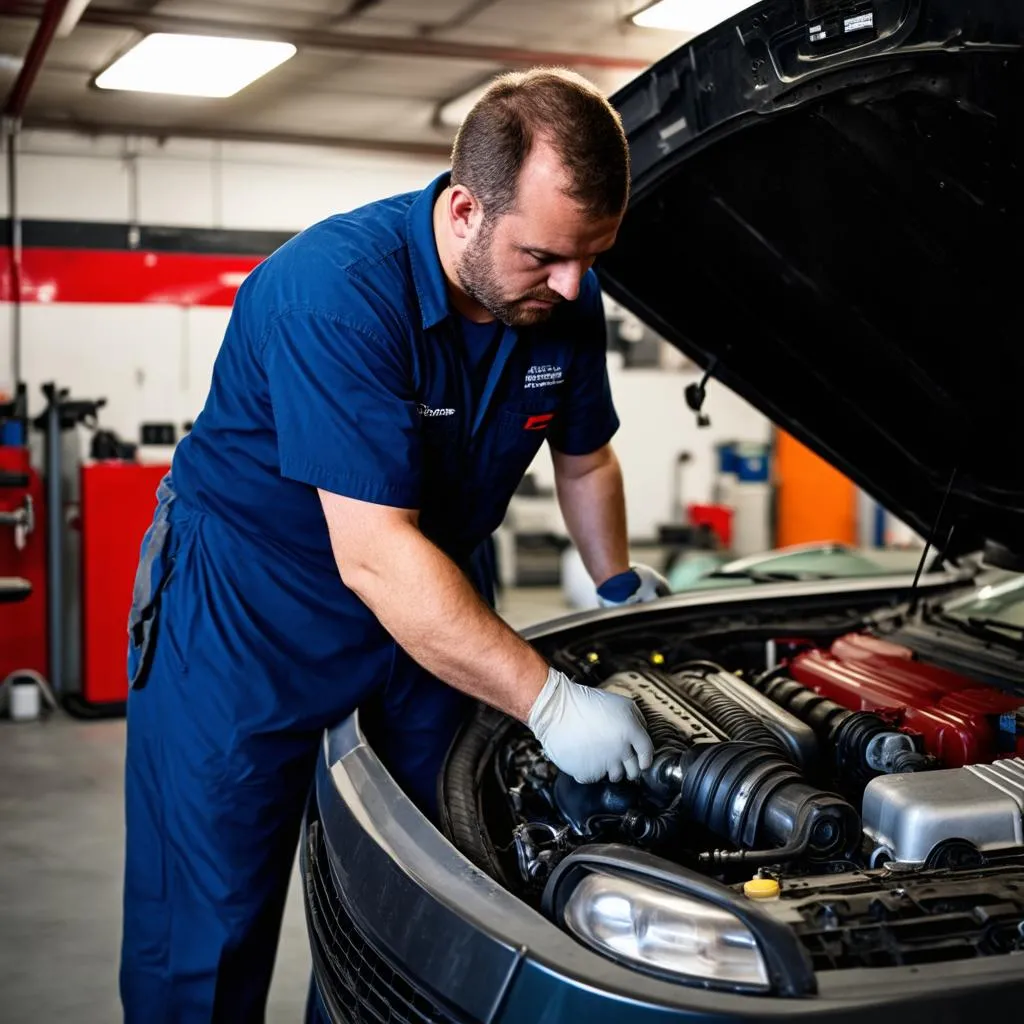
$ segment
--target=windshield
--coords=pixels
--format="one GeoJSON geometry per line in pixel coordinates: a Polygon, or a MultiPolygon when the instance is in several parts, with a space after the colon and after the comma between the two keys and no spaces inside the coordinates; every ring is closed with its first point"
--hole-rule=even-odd
{"type": "Polygon", "coordinates": [[[971,624],[980,625],[993,630],[1002,630],[1018,637],[1024,630],[1024,575],[1011,574],[982,587],[965,597],[959,597],[944,605],[942,611],[945,616],[971,624]]]}

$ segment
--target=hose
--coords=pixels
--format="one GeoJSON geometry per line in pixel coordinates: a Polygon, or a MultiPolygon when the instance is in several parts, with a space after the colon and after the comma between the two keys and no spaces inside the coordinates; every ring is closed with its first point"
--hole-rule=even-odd
{"type": "Polygon", "coordinates": [[[770,863],[805,855],[817,860],[846,856],[860,839],[860,819],[853,807],[836,795],[819,790],[805,783],[799,770],[773,749],[741,741],[730,741],[680,753],[657,751],[656,760],[675,757],[674,771],[662,772],[662,777],[676,780],[677,794],[665,810],[654,813],[633,809],[623,816],[623,827],[632,838],[649,842],[663,842],[675,835],[683,818],[729,840],[741,852],[717,852],[710,856],[713,863],[770,863]]]}
{"type": "Polygon", "coordinates": [[[851,786],[862,787],[879,774],[929,770],[937,765],[937,760],[915,750],[912,737],[895,729],[882,717],[872,712],[850,710],[804,686],[774,669],[754,680],[754,687],[781,707],[809,725],[821,739],[833,750],[836,769],[841,779],[851,786]]]}

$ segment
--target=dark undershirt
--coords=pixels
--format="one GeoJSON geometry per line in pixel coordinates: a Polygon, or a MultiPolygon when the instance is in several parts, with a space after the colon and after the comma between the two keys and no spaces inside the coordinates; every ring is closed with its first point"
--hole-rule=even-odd
{"type": "Polygon", "coordinates": [[[497,351],[504,328],[503,324],[496,320],[485,323],[476,323],[461,315],[459,317],[463,347],[470,376],[472,392],[477,399],[482,395],[488,373],[497,351]]]}

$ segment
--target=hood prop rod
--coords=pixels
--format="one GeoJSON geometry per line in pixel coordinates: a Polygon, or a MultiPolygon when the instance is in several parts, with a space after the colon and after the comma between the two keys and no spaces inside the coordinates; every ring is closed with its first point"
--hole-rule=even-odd
{"type": "MultiPolygon", "coordinates": [[[[960,466],[954,466],[947,485],[936,517],[933,523],[917,568],[911,589],[911,596],[908,614],[913,615],[917,609],[919,597],[918,587],[930,550],[934,544],[943,515],[960,466]]],[[[945,547],[948,547],[949,539],[948,537],[945,547]]],[[[952,537],[952,528],[949,536],[952,537]]]]}

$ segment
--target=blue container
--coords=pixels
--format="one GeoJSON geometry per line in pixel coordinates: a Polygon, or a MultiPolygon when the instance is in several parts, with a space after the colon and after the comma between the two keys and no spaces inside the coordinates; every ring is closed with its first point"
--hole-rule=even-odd
{"type": "Polygon", "coordinates": [[[767,483],[769,479],[769,445],[755,442],[738,444],[734,446],[733,469],[739,483],[767,483]]]}
{"type": "Polygon", "coordinates": [[[723,475],[734,474],[736,471],[735,463],[736,459],[736,442],[723,442],[716,446],[716,451],[718,462],[718,474],[723,475]]]}
{"type": "Polygon", "coordinates": [[[25,442],[23,424],[19,421],[12,420],[8,421],[0,422],[0,447],[19,447],[23,446],[25,442]]]}

